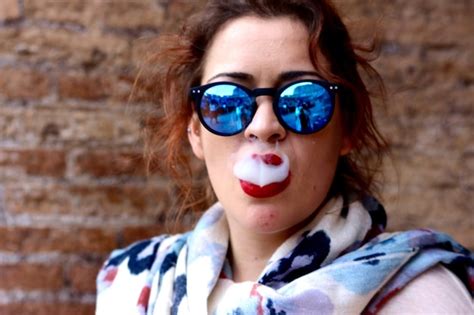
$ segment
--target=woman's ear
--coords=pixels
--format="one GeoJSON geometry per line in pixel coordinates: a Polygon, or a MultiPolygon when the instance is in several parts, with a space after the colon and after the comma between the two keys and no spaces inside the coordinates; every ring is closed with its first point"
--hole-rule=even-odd
{"type": "Polygon", "coordinates": [[[340,156],[344,156],[348,154],[352,149],[352,142],[350,138],[346,134],[344,137],[343,135],[340,151],[340,156]]]}
{"type": "Polygon", "coordinates": [[[204,159],[204,158],[201,135],[201,127],[198,119],[195,114],[194,114],[190,121],[188,125],[187,131],[188,139],[193,151],[194,155],[201,160],[204,159]]]}

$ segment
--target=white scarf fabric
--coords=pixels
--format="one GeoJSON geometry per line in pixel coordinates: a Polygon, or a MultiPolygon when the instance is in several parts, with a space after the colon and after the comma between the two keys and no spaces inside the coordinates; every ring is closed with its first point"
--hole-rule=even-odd
{"type": "Polygon", "coordinates": [[[126,249],[114,251],[99,274],[96,315],[115,314],[159,315],[166,314],[311,314],[336,314],[375,313],[386,300],[413,278],[438,263],[442,263],[451,268],[458,274],[464,273],[466,281],[474,279],[474,259],[471,253],[445,235],[427,230],[420,230],[391,234],[382,234],[367,243],[368,239],[381,232],[385,224],[385,211],[373,198],[351,203],[348,207],[343,207],[343,197],[330,199],[314,219],[282,244],[271,257],[257,281],[236,284],[232,280],[232,273],[226,259],[228,250],[229,234],[225,213],[220,204],[216,204],[205,213],[193,231],[181,235],[161,236],[133,244],[126,249]]]}

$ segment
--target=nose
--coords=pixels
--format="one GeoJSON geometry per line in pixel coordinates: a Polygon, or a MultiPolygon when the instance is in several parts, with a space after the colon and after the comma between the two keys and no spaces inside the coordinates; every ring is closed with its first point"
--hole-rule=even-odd
{"type": "Polygon", "coordinates": [[[286,129],[280,124],[274,112],[272,104],[272,98],[268,96],[261,96],[257,98],[257,110],[251,122],[247,127],[244,132],[245,137],[248,139],[259,139],[260,141],[274,143],[282,140],[286,137],[287,133],[286,129]]]}

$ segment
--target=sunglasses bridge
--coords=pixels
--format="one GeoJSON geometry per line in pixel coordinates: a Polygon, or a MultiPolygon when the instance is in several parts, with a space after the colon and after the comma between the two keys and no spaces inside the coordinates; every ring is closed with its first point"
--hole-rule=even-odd
{"type": "Polygon", "coordinates": [[[270,96],[275,97],[277,90],[276,88],[258,88],[251,90],[251,96],[253,96],[255,98],[259,96],[270,96]]]}

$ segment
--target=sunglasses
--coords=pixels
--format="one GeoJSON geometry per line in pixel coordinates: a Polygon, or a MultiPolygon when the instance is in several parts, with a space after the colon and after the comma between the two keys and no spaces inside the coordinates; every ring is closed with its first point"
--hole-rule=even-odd
{"type": "Polygon", "coordinates": [[[283,86],[279,88],[258,88],[253,90],[239,84],[230,82],[217,82],[191,88],[190,96],[194,102],[195,109],[201,122],[207,130],[217,135],[224,136],[231,136],[242,132],[251,122],[257,110],[256,97],[265,95],[273,97],[273,110],[280,124],[286,129],[298,134],[310,134],[321,130],[329,123],[333,114],[335,105],[335,96],[338,86],[327,82],[315,80],[300,80],[283,86]]]}

